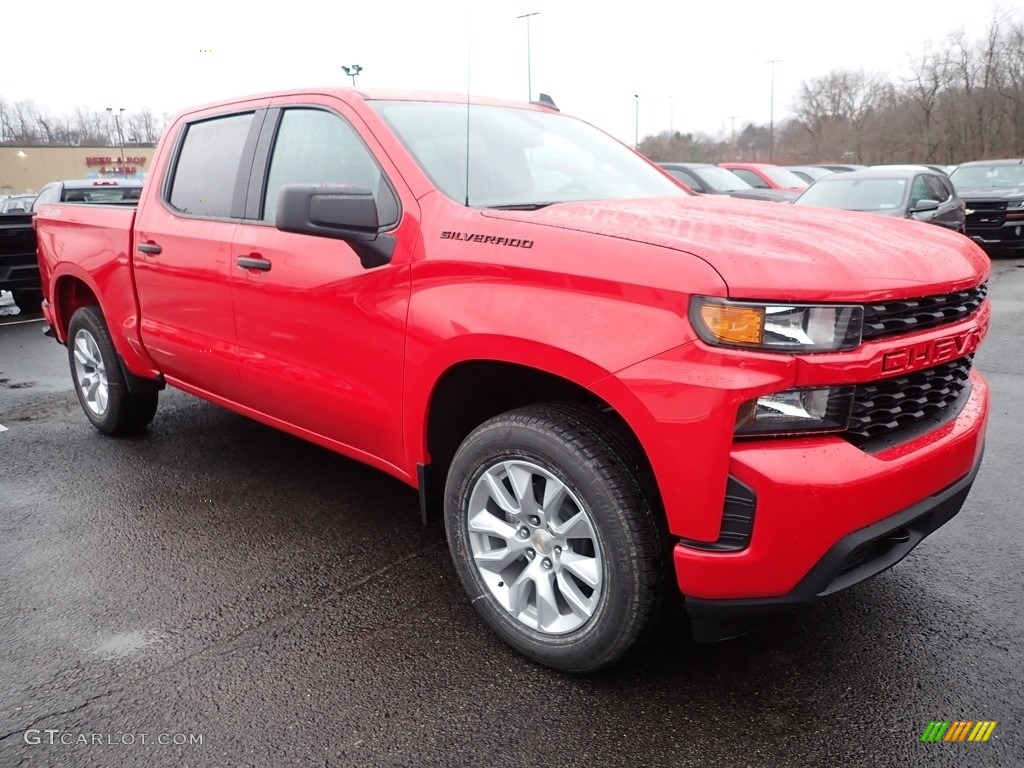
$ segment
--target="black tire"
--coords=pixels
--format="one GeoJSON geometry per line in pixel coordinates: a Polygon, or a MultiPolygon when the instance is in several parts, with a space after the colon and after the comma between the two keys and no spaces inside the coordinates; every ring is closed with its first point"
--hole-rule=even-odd
{"type": "MultiPolygon", "coordinates": [[[[67,346],[72,377],[78,399],[87,417],[100,432],[110,435],[128,434],[142,430],[153,420],[158,404],[158,393],[132,394],[128,389],[122,368],[103,316],[98,307],[86,306],[75,311],[69,324],[67,346]],[[76,364],[76,344],[87,341],[85,334],[93,340],[107,378],[107,393],[105,409],[88,403],[76,364]]],[[[90,378],[88,373],[82,378],[87,382],[90,378]]]]}
{"type": "Polygon", "coordinates": [[[42,291],[38,289],[14,289],[11,291],[13,301],[19,309],[21,314],[37,313],[41,312],[41,304],[43,297],[42,291]]]}
{"type": "MultiPolygon", "coordinates": [[[[446,532],[456,571],[474,607],[487,623],[508,645],[539,663],[565,672],[584,673],[605,669],[622,660],[648,636],[660,617],[667,592],[668,558],[656,490],[634,442],[617,422],[594,410],[570,404],[541,404],[514,410],[486,421],[464,440],[453,459],[446,486],[444,512],[446,532]],[[559,634],[543,632],[519,619],[499,601],[475,563],[469,527],[470,498],[485,472],[503,461],[520,461],[541,468],[566,487],[586,511],[601,548],[603,580],[594,610],[579,628],[559,634]]],[[[525,554],[552,551],[545,568],[562,548],[550,549],[550,540],[524,524],[517,531],[530,534],[526,544],[540,544],[525,554]]],[[[548,480],[536,491],[537,478],[534,474],[532,495],[543,494],[548,480]]],[[[532,593],[538,606],[535,616],[541,624],[537,586],[532,593]]],[[[509,513],[506,520],[520,526],[519,518],[509,513]]],[[[523,571],[534,561],[525,557],[523,571]]],[[[506,543],[503,552],[512,552],[512,546],[506,543]]]]}

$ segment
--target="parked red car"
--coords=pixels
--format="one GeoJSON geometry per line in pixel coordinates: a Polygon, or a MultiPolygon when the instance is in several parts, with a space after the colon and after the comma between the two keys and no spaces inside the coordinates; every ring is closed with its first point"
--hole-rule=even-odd
{"type": "Polygon", "coordinates": [[[564,671],[592,671],[615,663],[647,636],[673,584],[685,598],[699,640],[731,637],[768,613],[819,600],[892,566],[960,510],[981,461],[989,391],[971,361],[989,325],[988,257],[970,240],[940,228],[831,210],[692,196],[629,147],[551,108],[443,95],[345,90],[285,91],[184,111],[166,129],[137,208],[43,204],[35,218],[47,322],[68,353],[74,387],[89,421],[109,435],[143,429],[153,420],[161,388],[175,387],[383,470],[419,490],[425,520],[442,514],[454,566],[474,606],[503,640],[531,658],[564,671]]]}
{"type": "Polygon", "coordinates": [[[776,165],[759,163],[748,163],[726,162],[719,165],[730,170],[753,187],[763,189],[802,191],[810,185],[799,176],[791,171],[776,165]]]}

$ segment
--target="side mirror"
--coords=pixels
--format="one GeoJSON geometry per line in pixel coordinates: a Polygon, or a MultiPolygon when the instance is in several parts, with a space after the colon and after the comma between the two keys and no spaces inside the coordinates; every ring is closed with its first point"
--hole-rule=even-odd
{"type": "Polygon", "coordinates": [[[390,262],[394,252],[395,240],[393,235],[380,232],[377,204],[369,188],[356,186],[299,184],[283,185],[278,195],[275,223],[277,229],[286,232],[338,239],[348,242],[357,253],[364,268],[381,266],[390,262]]]}
{"type": "Polygon", "coordinates": [[[915,206],[910,209],[909,213],[919,213],[937,210],[940,205],[939,201],[932,199],[920,199],[915,206]]]}

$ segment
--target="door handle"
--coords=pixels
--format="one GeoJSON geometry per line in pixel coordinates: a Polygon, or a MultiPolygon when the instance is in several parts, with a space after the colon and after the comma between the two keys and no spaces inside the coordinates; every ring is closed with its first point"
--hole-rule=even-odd
{"type": "Polygon", "coordinates": [[[148,254],[160,254],[162,251],[161,247],[155,243],[141,243],[137,245],[137,251],[148,254]]]}
{"type": "Polygon", "coordinates": [[[264,271],[269,271],[272,265],[270,261],[266,259],[254,256],[241,256],[236,259],[236,264],[240,267],[246,269],[254,269],[264,271]]]}

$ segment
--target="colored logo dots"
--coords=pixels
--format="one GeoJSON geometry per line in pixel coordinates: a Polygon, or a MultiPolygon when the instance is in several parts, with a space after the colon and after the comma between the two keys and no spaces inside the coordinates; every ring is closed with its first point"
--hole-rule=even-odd
{"type": "Polygon", "coordinates": [[[965,741],[972,742],[988,741],[998,721],[931,721],[923,732],[920,741],[925,742],[961,742],[965,741]]]}

